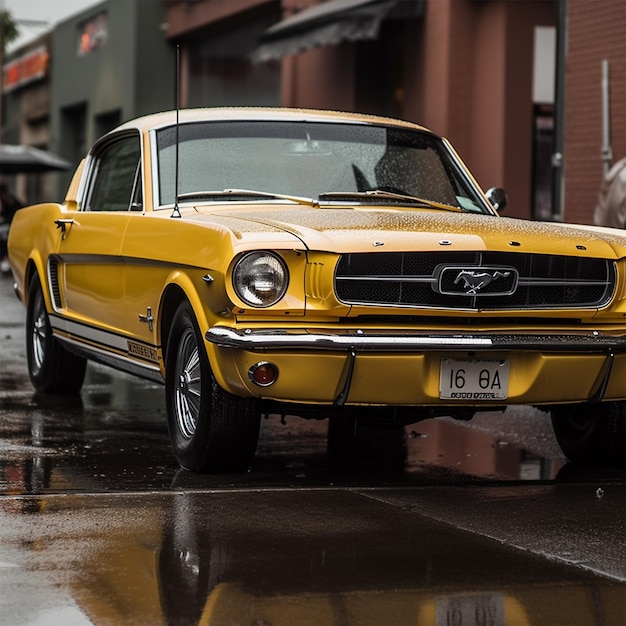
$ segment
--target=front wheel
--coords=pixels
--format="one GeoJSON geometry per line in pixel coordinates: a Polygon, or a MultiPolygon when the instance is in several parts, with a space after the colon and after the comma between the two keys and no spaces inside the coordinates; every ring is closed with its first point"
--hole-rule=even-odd
{"type": "Polygon", "coordinates": [[[69,352],[53,337],[39,277],[35,275],[30,283],[26,323],[26,347],[29,376],[33,385],[37,391],[47,393],[55,393],[73,395],[79,392],[83,384],[86,370],[86,359],[69,352]]]}
{"type": "Polygon", "coordinates": [[[256,400],[232,395],[221,388],[212,373],[201,335],[190,304],[184,301],[179,307],[175,315],[167,345],[166,358],[166,399],[169,435],[175,455],[180,465],[184,468],[198,473],[244,471],[249,467],[256,449],[260,425],[260,413],[256,400]]]}
{"type": "Polygon", "coordinates": [[[571,462],[583,465],[597,467],[623,467],[626,461],[626,401],[603,403],[595,406],[583,405],[567,406],[552,410],[552,423],[556,438],[564,454],[571,462]]]}

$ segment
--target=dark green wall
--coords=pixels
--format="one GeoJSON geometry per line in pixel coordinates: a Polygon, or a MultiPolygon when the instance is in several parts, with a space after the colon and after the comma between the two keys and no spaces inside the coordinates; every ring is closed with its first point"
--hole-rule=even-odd
{"type": "MultiPolygon", "coordinates": [[[[51,77],[51,139],[50,148],[76,163],[99,136],[113,125],[146,114],[172,108],[174,104],[173,86],[174,82],[175,50],[165,37],[162,25],[166,18],[163,0],[107,0],[58,24],[54,29],[51,77]],[[81,25],[106,12],[108,33],[107,41],[98,48],[82,56],[77,55],[81,25]]],[[[62,196],[72,176],[68,173],[59,177],[59,191],[62,196]]]]}

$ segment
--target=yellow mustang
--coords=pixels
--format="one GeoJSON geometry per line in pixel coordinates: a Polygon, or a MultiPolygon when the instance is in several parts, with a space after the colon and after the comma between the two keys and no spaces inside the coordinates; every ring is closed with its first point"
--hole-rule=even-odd
{"type": "Polygon", "coordinates": [[[198,472],[243,470],[250,465],[256,447],[261,414],[278,413],[392,427],[444,415],[468,420],[477,411],[500,410],[512,404],[536,405],[550,411],[557,438],[567,458],[580,463],[623,465],[626,447],[626,233],[614,229],[534,222],[499,216],[506,195],[498,188],[484,194],[448,142],[418,125],[389,119],[321,111],[262,109],[197,109],[151,115],[125,124],[101,138],[79,166],[64,201],[20,209],[12,224],[8,245],[17,294],[27,307],[27,359],[32,383],[40,392],[77,393],[82,386],[87,358],[165,384],[168,422],[173,449],[181,466],[198,472]]]}

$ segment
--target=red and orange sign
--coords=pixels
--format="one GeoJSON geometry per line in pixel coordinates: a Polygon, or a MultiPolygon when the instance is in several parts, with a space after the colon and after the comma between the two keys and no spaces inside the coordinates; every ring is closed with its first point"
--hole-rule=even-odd
{"type": "Polygon", "coordinates": [[[4,65],[4,73],[3,90],[6,92],[17,88],[35,80],[41,79],[45,76],[49,61],[50,55],[45,47],[40,47],[9,62],[4,65]]]}

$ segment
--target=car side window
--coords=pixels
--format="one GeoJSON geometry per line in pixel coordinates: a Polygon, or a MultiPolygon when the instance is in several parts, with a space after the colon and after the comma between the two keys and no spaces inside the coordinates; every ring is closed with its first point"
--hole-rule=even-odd
{"type": "Polygon", "coordinates": [[[141,204],[141,194],[140,159],[141,155],[139,135],[123,137],[106,146],[97,153],[95,165],[89,187],[86,211],[126,211],[130,209],[137,210],[137,206],[141,204]]]}

